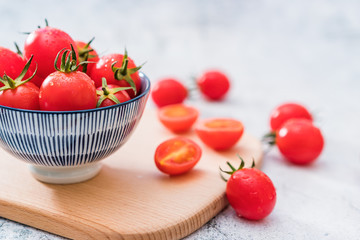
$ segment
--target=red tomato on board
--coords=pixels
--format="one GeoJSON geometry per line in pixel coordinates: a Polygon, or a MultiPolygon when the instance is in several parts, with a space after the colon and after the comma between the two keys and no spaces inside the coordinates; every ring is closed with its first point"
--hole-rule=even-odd
{"type": "Polygon", "coordinates": [[[229,149],[235,145],[239,140],[244,132],[244,128],[243,123],[239,121],[234,119],[226,118],[212,118],[214,119],[209,119],[201,121],[195,128],[196,133],[203,142],[208,146],[216,150],[225,150],[229,149]]]}
{"type": "Polygon", "coordinates": [[[321,153],[323,149],[324,145],[324,139],[320,129],[315,126],[310,120],[306,119],[290,119],[284,123],[280,129],[276,133],[276,137],[275,142],[279,150],[284,157],[289,161],[296,164],[308,164],[316,160],[321,153]]]}
{"type": "Polygon", "coordinates": [[[136,69],[137,67],[134,62],[131,58],[127,57],[127,52],[125,55],[121,54],[109,54],[104,56],[100,58],[96,65],[91,68],[88,74],[95,83],[95,86],[98,87],[102,86],[102,77],[106,78],[108,84],[116,84],[122,87],[128,87],[131,85],[127,81],[123,80],[119,80],[115,79],[114,72],[111,65],[115,62],[117,63],[113,66],[120,69],[123,64],[124,59],[128,59],[128,63],[126,68],[127,70],[127,76],[131,78],[135,85],[137,91],[136,95],[132,89],[126,90],[131,98],[133,98],[139,93],[141,89],[141,80],[139,74],[137,70],[133,73],[130,74],[131,69],[136,69]]]}
{"type": "Polygon", "coordinates": [[[251,220],[259,220],[264,218],[272,212],[276,203],[276,190],[270,178],[263,172],[255,168],[243,168],[244,164],[242,159],[242,163],[238,169],[234,169],[229,162],[228,164],[233,170],[227,173],[232,175],[227,181],[226,194],[229,203],[236,212],[238,216],[251,220]]]}
{"type": "MultiPolygon", "coordinates": [[[[70,43],[75,47],[75,43],[71,37],[65,32],[59,29],[47,26],[46,27],[37,29],[28,35],[24,47],[24,56],[27,61],[31,55],[34,55],[34,60],[30,67],[31,72],[35,72],[34,71],[37,66],[37,71],[33,81],[36,85],[40,87],[43,80],[51,73],[55,71],[54,65],[54,61],[59,51],[63,49],[63,48],[70,49],[70,43]]],[[[58,63],[58,67],[61,65],[58,63]]],[[[77,55],[77,51],[75,48],[76,53],[77,55]]]]}
{"type": "Polygon", "coordinates": [[[169,175],[178,175],[183,174],[189,171],[197,164],[201,157],[202,153],[201,148],[193,141],[187,138],[181,137],[176,137],[165,141],[160,144],[156,149],[154,157],[157,168],[162,172],[169,175]]]}
{"type": "MultiPolygon", "coordinates": [[[[85,70],[86,73],[92,70],[90,70],[90,69],[95,66],[99,59],[99,57],[97,53],[90,45],[93,39],[89,41],[91,42],[86,43],[82,41],[75,41],[75,42],[79,56],[79,63],[84,62],[82,61],[87,61],[92,62],[87,64],[86,71],[85,70]]],[[[83,71],[84,67],[84,65],[81,65],[78,70],[79,71],[83,71]]]]}
{"type": "Polygon", "coordinates": [[[199,114],[198,110],[193,107],[188,106],[181,104],[175,104],[171,105],[168,105],[163,107],[158,110],[158,117],[162,124],[167,128],[175,133],[179,133],[189,131],[197,119],[199,114]]]}
{"type": "Polygon", "coordinates": [[[179,81],[173,78],[166,78],[160,80],[154,84],[152,88],[151,95],[154,102],[158,107],[162,107],[167,105],[183,103],[186,98],[188,94],[187,90],[183,84],[179,81]]]}
{"type": "Polygon", "coordinates": [[[285,103],[276,107],[271,113],[270,118],[270,122],[271,130],[274,131],[279,129],[286,121],[290,119],[297,118],[307,119],[312,121],[313,120],[312,116],[308,110],[302,105],[295,103],[285,103]]]}
{"type": "Polygon", "coordinates": [[[5,73],[0,79],[1,83],[5,86],[0,87],[0,105],[16,108],[23,109],[35,110],[39,110],[39,88],[34,84],[30,80],[35,76],[33,75],[27,79],[23,80],[24,76],[26,76],[33,57],[31,56],[29,60],[25,65],[23,69],[19,75],[14,79],[13,79],[5,73]]]}
{"type": "Polygon", "coordinates": [[[230,88],[230,82],[228,78],[223,72],[215,70],[211,71],[207,71],[202,74],[197,80],[197,83],[200,90],[202,94],[206,97],[211,100],[217,101],[221,100],[225,97],[228,92],[230,88]]]}

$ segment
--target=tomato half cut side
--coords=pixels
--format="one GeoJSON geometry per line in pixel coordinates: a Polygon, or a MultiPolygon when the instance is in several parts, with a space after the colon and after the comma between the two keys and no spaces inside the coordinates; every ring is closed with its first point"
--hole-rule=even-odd
{"type": "Polygon", "coordinates": [[[197,163],[200,159],[202,154],[201,148],[193,141],[187,138],[181,137],[176,137],[165,141],[160,144],[156,149],[154,158],[156,166],[162,172],[169,175],[178,175],[183,174],[191,170],[197,163]]]}
{"type": "Polygon", "coordinates": [[[227,150],[234,146],[240,139],[243,134],[244,130],[243,124],[239,121],[234,119],[226,118],[216,118],[214,119],[209,119],[201,121],[195,128],[196,133],[201,140],[208,146],[216,150],[227,150]]]}
{"type": "Polygon", "coordinates": [[[158,112],[158,117],[161,123],[167,128],[175,133],[179,133],[189,131],[198,118],[199,113],[197,109],[193,107],[187,106],[183,104],[175,104],[171,105],[168,105],[159,109],[158,112]]]}

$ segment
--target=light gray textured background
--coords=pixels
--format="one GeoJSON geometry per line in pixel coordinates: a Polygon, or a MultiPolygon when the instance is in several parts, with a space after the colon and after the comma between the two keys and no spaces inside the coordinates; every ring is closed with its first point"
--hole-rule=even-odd
{"type": "MultiPolygon", "coordinates": [[[[269,112],[277,105],[285,101],[295,101],[303,103],[312,110],[326,139],[326,146],[320,158],[312,166],[300,167],[288,164],[275,149],[265,156],[263,170],[273,181],[277,189],[278,199],[273,213],[263,221],[253,222],[238,218],[230,206],[203,227],[186,239],[360,239],[360,95],[360,2],[355,0],[331,1],[322,0],[302,1],[271,0],[183,1],[111,1],[14,1],[0,1],[0,45],[14,49],[13,42],[17,41],[21,46],[26,37],[18,32],[32,31],[39,24],[43,26],[46,17],[51,25],[67,31],[73,38],[86,41],[96,36],[93,46],[102,54],[113,52],[122,52],[125,46],[136,63],[147,62],[143,70],[154,82],[164,76],[174,76],[189,84],[192,78],[208,68],[217,68],[226,72],[232,79],[232,89],[227,99],[220,103],[210,103],[195,95],[188,103],[199,107],[202,117],[220,116],[237,118],[243,121],[248,132],[260,138],[268,129],[269,112]]],[[[57,236],[0,218],[0,239],[63,239],[57,236]]],[[[148,107],[155,107],[150,99],[148,107]]]]}

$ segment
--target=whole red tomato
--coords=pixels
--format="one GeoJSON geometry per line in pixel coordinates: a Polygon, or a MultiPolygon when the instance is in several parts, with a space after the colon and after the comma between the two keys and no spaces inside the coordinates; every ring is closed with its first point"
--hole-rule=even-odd
{"type": "MultiPolygon", "coordinates": [[[[34,55],[34,59],[33,63],[30,68],[32,73],[37,66],[37,72],[33,81],[37,86],[41,86],[42,81],[51,73],[55,71],[54,66],[54,61],[59,51],[65,48],[70,50],[70,44],[75,46],[75,43],[71,37],[65,32],[59,29],[47,26],[43,28],[39,28],[31,33],[27,38],[25,42],[24,49],[24,55],[25,59],[29,59],[31,55],[34,55]]],[[[76,53],[77,55],[77,51],[75,48],[76,53]]],[[[59,67],[60,64],[56,65],[59,67]]]]}
{"type": "Polygon", "coordinates": [[[272,212],[276,203],[276,190],[270,178],[263,172],[255,168],[244,168],[244,163],[242,159],[240,167],[236,169],[229,163],[227,163],[232,170],[223,172],[231,175],[227,182],[226,191],[226,195],[230,205],[234,208],[238,216],[251,220],[259,220],[264,218],[272,212]]]}
{"type": "MultiPolygon", "coordinates": [[[[40,88],[39,99],[41,110],[50,111],[66,111],[90,109],[95,108],[97,102],[96,89],[94,83],[88,75],[77,70],[79,66],[76,66],[76,53],[72,47],[72,57],[65,62],[65,57],[62,58],[61,66],[56,71],[52,73],[45,79],[40,88]]],[[[63,56],[68,54],[69,50],[64,50],[63,56]]],[[[59,59],[57,55],[55,62],[59,59]]]]}
{"type": "Polygon", "coordinates": [[[197,164],[201,157],[202,153],[201,148],[193,141],[187,138],[181,137],[176,137],[167,140],[161,143],[156,149],[154,157],[157,168],[162,172],[169,175],[178,175],[183,174],[189,171],[197,164]]]}
{"type": "Polygon", "coordinates": [[[79,61],[80,63],[84,61],[88,61],[90,62],[85,65],[81,65],[78,70],[78,71],[82,71],[86,73],[91,71],[90,70],[90,69],[95,66],[99,59],[99,57],[97,53],[90,45],[94,39],[94,38],[87,43],[86,43],[82,41],[75,41],[76,46],[78,51],[79,57],[79,61]]]}
{"type": "Polygon", "coordinates": [[[179,81],[177,79],[171,78],[167,78],[159,80],[155,83],[152,89],[151,94],[152,98],[154,102],[158,107],[162,107],[167,105],[184,103],[183,102],[186,98],[188,94],[188,92],[184,85],[179,81]]]}
{"type": "Polygon", "coordinates": [[[34,110],[39,110],[39,88],[34,84],[30,81],[34,75],[27,79],[23,80],[23,79],[27,72],[32,60],[32,56],[24,67],[19,76],[13,79],[5,73],[0,79],[1,82],[4,86],[0,88],[0,105],[16,108],[34,110]]]}
{"type": "Polygon", "coordinates": [[[96,65],[92,67],[88,73],[91,78],[95,82],[95,86],[98,87],[102,86],[102,77],[106,78],[108,84],[114,84],[118,85],[122,87],[134,87],[136,90],[136,94],[133,89],[126,90],[131,98],[135,97],[140,91],[141,87],[141,80],[138,71],[141,67],[137,67],[132,59],[128,57],[126,50],[124,54],[112,54],[106,55],[100,58],[96,65]]]}
{"type": "Polygon", "coordinates": [[[320,129],[315,126],[310,120],[306,119],[290,119],[283,124],[281,128],[277,130],[275,140],[276,145],[283,156],[289,161],[296,164],[308,164],[316,160],[321,153],[323,149],[324,145],[324,139],[320,129]]]}
{"type": "Polygon", "coordinates": [[[26,62],[20,55],[6,48],[2,47],[0,47],[0,76],[3,76],[6,72],[6,75],[13,79],[17,78],[20,74],[25,66],[26,62]]]}
{"type": "Polygon", "coordinates": [[[131,89],[130,87],[119,87],[121,86],[114,84],[109,84],[108,86],[105,78],[103,78],[103,83],[102,87],[98,87],[96,92],[97,92],[98,97],[97,98],[97,106],[95,107],[104,107],[113,105],[125,102],[131,99],[126,90],[131,89]]]}
{"type": "Polygon", "coordinates": [[[207,98],[211,100],[217,101],[221,100],[225,97],[228,92],[230,88],[230,82],[228,78],[223,72],[217,70],[213,70],[211,71],[207,71],[202,74],[197,80],[197,84],[202,94],[207,98]]]}
{"type": "Polygon", "coordinates": [[[288,120],[290,119],[297,118],[307,119],[312,121],[313,120],[312,116],[308,110],[303,105],[295,103],[285,103],[276,107],[271,113],[270,118],[270,122],[271,130],[274,131],[278,130],[282,125],[284,123],[288,120]]]}

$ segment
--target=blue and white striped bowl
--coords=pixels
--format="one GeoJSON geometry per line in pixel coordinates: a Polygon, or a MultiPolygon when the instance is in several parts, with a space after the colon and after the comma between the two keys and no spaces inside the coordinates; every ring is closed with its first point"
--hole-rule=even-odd
{"type": "Polygon", "coordinates": [[[101,166],[98,161],[105,158],[120,148],[128,140],[142,116],[150,92],[150,81],[144,74],[140,73],[142,84],[141,94],[127,102],[108,107],[77,111],[70,111],[56,112],[24,110],[0,106],[0,146],[8,152],[20,159],[30,163],[30,169],[34,176],[41,181],[62,184],[84,181],[96,175],[100,170],[101,166]]]}

